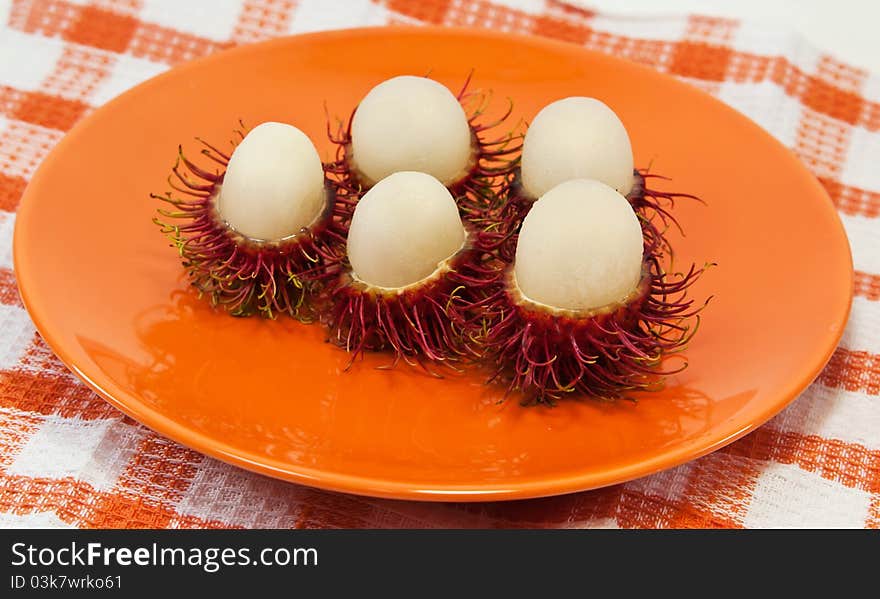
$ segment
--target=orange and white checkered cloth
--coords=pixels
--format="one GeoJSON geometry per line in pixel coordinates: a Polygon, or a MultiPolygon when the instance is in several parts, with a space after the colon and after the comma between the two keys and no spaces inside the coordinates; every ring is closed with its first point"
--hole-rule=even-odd
{"type": "Polygon", "coordinates": [[[485,0],[342,0],[0,0],[0,526],[144,527],[880,527],[880,78],[822,55],[797,35],[755,23],[700,17],[624,18],[590,12],[556,0],[517,0],[504,3],[485,0]],[[838,208],[851,241],[856,269],[856,299],[843,342],[818,380],[785,411],[751,435],[711,455],[656,475],[602,490],[540,500],[467,505],[396,502],[329,493],[268,479],[210,459],[153,433],[114,410],[67,371],[41,341],[18,298],[10,257],[16,206],[37,165],[76,121],[123,90],[174,65],[230,46],[303,31],[389,23],[467,25],[548,36],[637,61],[697,84],[749,116],[798,153],[822,182],[838,208]]]}

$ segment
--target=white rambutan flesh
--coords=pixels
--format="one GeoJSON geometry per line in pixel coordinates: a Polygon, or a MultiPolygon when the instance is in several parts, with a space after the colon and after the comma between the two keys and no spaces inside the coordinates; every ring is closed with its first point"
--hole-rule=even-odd
{"type": "Polygon", "coordinates": [[[291,125],[267,121],[252,129],[236,147],[230,158],[218,197],[218,210],[223,220],[234,230],[244,236],[258,241],[276,241],[296,234],[313,223],[322,213],[326,204],[323,167],[315,146],[303,132],[291,125]]]}
{"type": "Polygon", "coordinates": [[[545,106],[533,119],[525,136],[522,154],[521,173],[524,190],[532,198],[540,197],[556,185],[572,179],[583,178],[599,180],[626,196],[633,186],[633,155],[630,139],[622,122],[608,106],[599,100],[585,97],[568,97],[545,106]]]}
{"type": "Polygon", "coordinates": [[[472,139],[467,117],[457,98],[442,84],[424,77],[398,76],[378,84],[361,101],[354,114],[351,130],[351,144],[352,158],[356,171],[371,184],[399,171],[418,171],[432,175],[448,186],[466,176],[472,157],[472,139]]]}
{"type": "Polygon", "coordinates": [[[355,276],[368,285],[384,288],[401,288],[417,283],[433,274],[442,262],[451,257],[463,246],[466,234],[454,199],[445,186],[433,176],[418,172],[405,171],[393,174],[381,180],[362,197],[356,206],[351,223],[347,243],[349,259],[355,276]]]}
{"type": "Polygon", "coordinates": [[[642,276],[643,238],[638,218],[624,196],[605,184],[595,180],[575,179],[556,186],[538,199],[524,219],[517,243],[514,272],[519,290],[528,300],[554,308],[570,310],[592,310],[624,301],[636,288],[642,276]]]}

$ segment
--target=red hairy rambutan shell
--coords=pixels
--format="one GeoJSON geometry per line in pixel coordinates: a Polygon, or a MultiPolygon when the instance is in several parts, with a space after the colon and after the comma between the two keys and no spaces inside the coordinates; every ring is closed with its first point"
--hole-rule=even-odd
{"type": "Polygon", "coordinates": [[[388,350],[393,356],[392,367],[401,360],[418,365],[433,373],[428,364],[442,364],[448,366],[477,357],[470,335],[475,334],[474,308],[499,284],[501,273],[496,267],[486,264],[487,256],[479,241],[480,233],[469,230],[467,240],[463,248],[441,264],[432,275],[412,285],[394,289],[376,287],[359,280],[349,268],[343,271],[329,292],[331,306],[325,318],[330,340],[352,354],[352,362],[366,351],[388,350]]]}
{"type": "MultiPolygon", "coordinates": [[[[456,97],[468,116],[468,124],[471,132],[472,154],[468,171],[462,178],[446,185],[457,202],[462,219],[483,227],[499,209],[519,163],[523,135],[514,133],[513,128],[501,134],[492,134],[507,122],[513,110],[512,101],[501,116],[492,121],[483,122],[483,118],[491,102],[491,93],[480,90],[468,90],[472,75],[470,74],[456,97]]],[[[351,130],[356,107],[347,122],[340,121],[334,131],[328,118],[327,134],[331,142],[337,146],[335,161],[327,165],[327,169],[341,185],[355,193],[361,194],[371,186],[359,173],[352,159],[352,145],[351,130]]]]}
{"type": "Polygon", "coordinates": [[[665,356],[683,349],[697,328],[700,308],[685,293],[702,271],[692,268],[684,275],[669,276],[650,260],[644,264],[642,279],[630,295],[621,302],[588,311],[561,310],[536,303],[523,296],[516,285],[511,268],[506,271],[503,290],[494,297],[484,340],[485,353],[497,367],[490,380],[506,381],[509,392],[518,391],[524,393],[526,401],[549,402],[576,394],[603,399],[617,399],[632,391],[653,389],[659,386],[661,375],[668,375],[681,370],[662,370],[661,363],[665,356]]]}
{"type": "MultiPolygon", "coordinates": [[[[213,164],[213,168],[198,165],[187,157],[180,146],[178,158],[167,181],[173,191],[150,196],[167,204],[169,208],[160,208],[154,221],[171,240],[194,287],[214,304],[236,316],[261,315],[268,318],[283,313],[304,320],[315,319],[314,308],[311,301],[330,277],[337,272],[344,253],[347,226],[357,198],[331,180],[325,179],[326,205],[322,214],[309,226],[290,236],[271,242],[250,239],[233,230],[222,218],[217,207],[217,198],[231,154],[197,138],[202,146],[201,154],[213,164]]],[[[238,140],[232,142],[233,149],[245,135],[245,130],[237,130],[238,140]]]]}
{"type": "Polygon", "coordinates": [[[652,173],[647,169],[636,169],[634,172],[633,187],[626,197],[632,206],[642,224],[643,234],[645,238],[646,247],[657,245],[655,252],[661,252],[669,256],[673,255],[673,250],[666,237],[667,230],[671,227],[676,228],[679,232],[683,232],[678,222],[671,212],[676,200],[682,198],[703,202],[699,197],[687,193],[662,191],[651,186],[648,182],[653,179],[669,180],[665,177],[652,173]]]}

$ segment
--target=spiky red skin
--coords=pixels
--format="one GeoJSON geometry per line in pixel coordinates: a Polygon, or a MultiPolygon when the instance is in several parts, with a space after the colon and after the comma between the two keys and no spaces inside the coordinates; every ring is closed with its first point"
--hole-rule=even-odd
{"type": "Polygon", "coordinates": [[[509,392],[521,391],[527,401],[548,402],[576,395],[604,399],[617,399],[632,391],[653,389],[659,385],[662,377],[677,371],[663,371],[661,365],[663,357],[682,349],[695,329],[688,321],[696,318],[701,307],[686,297],[687,289],[701,273],[694,269],[678,280],[673,280],[646,263],[639,286],[621,303],[590,312],[549,309],[522,296],[508,270],[504,292],[494,300],[492,311],[497,316],[484,339],[486,356],[497,366],[492,379],[506,382],[509,392]]]}
{"type": "Polygon", "coordinates": [[[634,174],[634,185],[626,197],[639,217],[642,227],[646,247],[657,245],[655,252],[661,252],[668,256],[672,255],[673,251],[666,234],[670,227],[682,232],[681,226],[671,211],[677,200],[682,199],[694,200],[702,203],[701,199],[691,194],[676,192],[666,192],[654,188],[648,183],[652,179],[666,180],[665,177],[652,173],[647,169],[635,169],[634,174]]]}
{"type": "Polygon", "coordinates": [[[385,290],[370,286],[356,279],[349,268],[341,274],[329,294],[331,306],[325,318],[330,340],[352,354],[352,362],[367,351],[389,351],[395,365],[402,359],[411,364],[419,364],[431,373],[430,364],[451,366],[477,358],[478,354],[469,336],[476,330],[473,310],[489,291],[498,287],[501,274],[494,266],[486,264],[487,255],[478,242],[479,233],[470,231],[467,245],[426,281],[398,290],[385,290]]]}
{"type": "MultiPolygon", "coordinates": [[[[447,185],[457,204],[462,218],[479,227],[490,226],[498,210],[519,164],[522,136],[511,131],[495,136],[490,135],[490,131],[504,125],[514,109],[511,103],[503,115],[493,122],[480,122],[488,104],[488,97],[478,90],[468,91],[470,76],[457,96],[467,114],[470,102],[478,103],[468,116],[468,124],[471,131],[472,155],[466,172],[459,180],[447,185]]],[[[334,132],[328,119],[327,133],[331,142],[337,146],[335,161],[329,164],[327,169],[340,184],[356,193],[363,194],[372,184],[359,171],[353,158],[351,143],[351,128],[356,107],[347,123],[340,123],[334,132]]]]}
{"type": "Polygon", "coordinates": [[[214,170],[208,170],[187,159],[182,150],[169,178],[169,184],[175,192],[151,196],[170,205],[171,209],[162,209],[154,220],[171,239],[193,286],[213,304],[236,316],[261,315],[267,317],[285,314],[304,320],[315,318],[315,299],[328,279],[339,270],[354,202],[345,190],[328,180],[326,184],[327,205],[322,215],[307,228],[288,238],[271,242],[253,240],[239,234],[224,222],[217,209],[217,198],[230,156],[203,142],[202,154],[217,164],[214,170]]]}

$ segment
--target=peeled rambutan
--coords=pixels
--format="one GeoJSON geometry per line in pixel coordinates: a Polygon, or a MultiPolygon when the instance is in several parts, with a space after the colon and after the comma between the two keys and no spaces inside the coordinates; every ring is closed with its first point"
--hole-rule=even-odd
{"type": "Polygon", "coordinates": [[[500,117],[490,122],[482,122],[492,96],[479,90],[468,91],[470,76],[457,96],[441,84],[425,77],[398,76],[378,84],[362,99],[346,123],[341,121],[335,131],[328,125],[328,135],[337,148],[336,160],[328,169],[353,190],[366,190],[393,172],[416,171],[433,175],[450,190],[464,219],[481,226],[488,215],[497,210],[500,194],[510,182],[519,158],[522,137],[511,130],[496,136],[490,132],[506,123],[513,109],[512,103],[500,117]]]}
{"type": "Polygon", "coordinates": [[[201,154],[213,164],[213,168],[199,165],[185,156],[182,147],[168,180],[173,191],[151,196],[168,204],[154,220],[169,237],[178,251],[191,283],[214,304],[237,316],[257,314],[268,317],[283,313],[305,320],[314,319],[309,300],[334,271],[344,250],[346,225],[354,202],[326,178],[317,150],[306,135],[291,125],[268,121],[249,131],[239,130],[231,152],[227,153],[201,140],[201,154]]]}
{"type": "Polygon", "coordinates": [[[371,187],[356,205],[347,240],[348,264],[329,293],[332,307],[326,316],[331,341],[352,353],[352,362],[366,351],[387,350],[393,355],[392,366],[402,359],[411,364],[418,364],[434,374],[429,364],[452,365],[475,355],[467,337],[471,330],[472,308],[485,290],[498,283],[501,272],[483,264],[484,251],[478,245],[479,234],[472,226],[463,224],[454,200],[448,189],[432,175],[404,170],[390,175],[371,187]]]}
{"type": "Polygon", "coordinates": [[[663,248],[657,239],[646,241],[638,216],[622,194],[596,180],[574,179],[553,187],[532,205],[515,240],[515,259],[506,269],[497,291],[483,304],[484,352],[496,368],[491,380],[504,380],[510,391],[522,391],[527,399],[547,403],[574,394],[607,399],[619,398],[631,391],[652,389],[659,385],[663,376],[679,370],[663,370],[663,358],[683,348],[697,327],[699,307],[686,293],[702,271],[693,267],[684,275],[670,275],[662,269],[663,248]]]}
{"type": "Polygon", "coordinates": [[[582,178],[598,180],[626,196],[632,188],[633,154],[629,136],[621,120],[606,104],[594,98],[580,97],[569,97],[547,104],[534,118],[530,124],[523,142],[521,166],[521,182],[525,196],[537,199],[559,184],[569,180],[582,178]]]}

